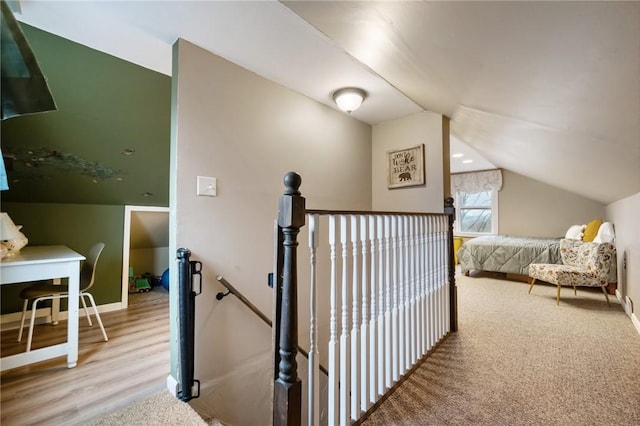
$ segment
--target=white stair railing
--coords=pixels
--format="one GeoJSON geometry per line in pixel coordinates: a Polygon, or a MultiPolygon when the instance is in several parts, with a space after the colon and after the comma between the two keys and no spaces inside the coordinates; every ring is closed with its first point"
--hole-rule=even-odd
{"type": "Polygon", "coordinates": [[[449,217],[438,214],[348,213],[342,212],[312,211],[307,214],[311,266],[310,291],[311,302],[308,425],[319,425],[319,359],[328,366],[327,423],[331,425],[350,425],[364,414],[450,331],[449,278],[449,217]],[[326,324],[328,341],[319,341],[318,324],[326,324]],[[318,270],[329,271],[328,282],[318,281],[318,270]],[[318,301],[325,298],[330,309],[317,312],[318,301]],[[328,290],[328,294],[316,294],[320,289],[328,290]],[[321,218],[329,226],[320,226],[321,218]],[[321,257],[326,264],[318,264],[321,257]]]}

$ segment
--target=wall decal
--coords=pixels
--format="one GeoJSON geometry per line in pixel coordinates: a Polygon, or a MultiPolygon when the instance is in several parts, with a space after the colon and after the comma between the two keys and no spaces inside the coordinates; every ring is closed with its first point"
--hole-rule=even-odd
{"type": "Polygon", "coordinates": [[[37,177],[35,176],[29,176],[37,169],[36,175],[41,178],[47,176],[48,167],[59,171],[74,172],[90,177],[95,181],[98,179],[109,179],[122,174],[122,172],[109,167],[94,161],[88,160],[76,155],[59,151],[43,148],[37,149],[8,147],[6,156],[12,158],[13,167],[12,174],[17,174],[16,178],[37,177]],[[20,173],[21,170],[32,169],[29,173],[20,173]]]}

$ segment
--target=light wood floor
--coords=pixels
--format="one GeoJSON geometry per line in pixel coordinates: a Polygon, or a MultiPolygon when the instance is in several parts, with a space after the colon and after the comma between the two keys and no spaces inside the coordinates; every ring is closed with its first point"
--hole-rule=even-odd
{"type": "MultiPolygon", "coordinates": [[[[3,372],[0,376],[0,422],[2,426],[21,425],[80,425],[152,395],[166,388],[166,379],[169,373],[169,320],[168,293],[153,296],[155,292],[164,292],[163,288],[157,288],[145,298],[136,299],[137,295],[131,298],[129,308],[125,310],[100,314],[110,340],[105,343],[95,320],[93,327],[89,327],[85,318],[80,318],[79,343],[79,361],[77,367],[68,370],[65,357],[3,372]]],[[[45,324],[37,326],[34,331],[33,348],[66,341],[66,321],[56,326],[45,324]]],[[[20,344],[16,343],[17,329],[1,333],[1,350],[2,356],[24,350],[26,336],[20,344]]]]}

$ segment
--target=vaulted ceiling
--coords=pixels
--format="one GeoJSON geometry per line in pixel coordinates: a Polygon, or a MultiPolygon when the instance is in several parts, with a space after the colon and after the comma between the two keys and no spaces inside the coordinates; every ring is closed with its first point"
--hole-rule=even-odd
{"type": "MultiPolygon", "coordinates": [[[[330,93],[343,86],[358,86],[369,92],[367,100],[352,116],[372,124],[426,110],[451,117],[453,151],[464,150],[467,156],[477,156],[474,168],[501,167],[606,204],[640,192],[640,2],[564,2],[430,2],[398,1],[389,2],[315,1],[274,2],[96,1],[75,2],[22,0],[10,2],[17,20],[170,76],[172,45],[179,36],[261,75],[334,108],[330,93]]],[[[452,171],[465,170],[454,161],[452,171]]]]}

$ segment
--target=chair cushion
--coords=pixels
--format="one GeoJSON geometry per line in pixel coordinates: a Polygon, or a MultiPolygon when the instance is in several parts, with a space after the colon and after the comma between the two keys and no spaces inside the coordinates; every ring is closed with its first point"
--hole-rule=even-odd
{"type": "Polygon", "coordinates": [[[595,271],[587,271],[580,267],[574,266],[554,264],[531,264],[529,270],[529,276],[555,285],[576,286],[581,286],[596,287],[608,285],[607,279],[599,280],[599,274],[595,271]]]}

